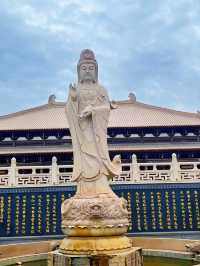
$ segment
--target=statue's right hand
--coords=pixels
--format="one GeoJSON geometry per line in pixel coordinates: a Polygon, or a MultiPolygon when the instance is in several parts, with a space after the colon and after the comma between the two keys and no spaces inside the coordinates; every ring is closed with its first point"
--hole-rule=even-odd
{"type": "Polygon", "coordinates": [[[72,98],[72,100],[76,100],[77,96],[77,94],[76,85],[71,83],[70,83],[69,87],[69,91],[70,95],[72,98]]]}
{"type": "Polygon", "coordinates": [[[76,86],[74,82],[74,84],[70,83],[69,88],[71,90],[76,90],[76,86]]]}

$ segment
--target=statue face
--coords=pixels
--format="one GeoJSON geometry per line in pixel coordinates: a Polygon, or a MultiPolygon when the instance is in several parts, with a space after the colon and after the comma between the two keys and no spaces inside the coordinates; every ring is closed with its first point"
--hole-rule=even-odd
{"type": "Polygon", "coordinates": [[[88,82],[93,81],[91,82],[96,82],[97,77],[96,76],[96,69],[95,64],[91,63],[84,63],[80,65],[79,76],[79,80],[80,82],[84,82],[84,81],[88,82]]]}

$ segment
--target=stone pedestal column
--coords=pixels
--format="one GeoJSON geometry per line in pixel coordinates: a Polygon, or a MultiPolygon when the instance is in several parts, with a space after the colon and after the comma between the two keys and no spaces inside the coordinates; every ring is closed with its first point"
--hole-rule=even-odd
{"type": "Polygon", "coordinates": [[[49,255],[48,266],[142,266],[143,264],[141,248],[134,247],[127,250],[116,253],[108,252],[101,255],[96,255],[91,256],[87,255],[69,255],[63,254],[58,251],[56,251],[49,253],[49,255]]]}

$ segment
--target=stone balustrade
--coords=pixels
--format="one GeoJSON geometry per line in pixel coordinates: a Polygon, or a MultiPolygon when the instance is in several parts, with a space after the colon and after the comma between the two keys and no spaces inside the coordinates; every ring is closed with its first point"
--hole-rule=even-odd
{"type": "MultiPolygon", "coordinates": [[[[122,163],[122,171],[119,177],[114,177],[111,183],[119,184],[122,183],[156,183],[179,182],[200,182],[200,161],[190,162],[192,161],[184,162],[179,162],[177,159],[176,154],[173,154],[171,162],[138,163],[137,160],[136,155],[132,155],[132,163],[122,163]]],[[[65,185],[75,185],[70,181],[72,175],[73,165],[58,165],[56,157],[52,157],[52,164],[49,166],[18,166],[15,158],[12,158],[10,167],[0,167],[0,187],[11,187],[32,186],[50,186],[55,185],[60,186],[65,185]]]]}

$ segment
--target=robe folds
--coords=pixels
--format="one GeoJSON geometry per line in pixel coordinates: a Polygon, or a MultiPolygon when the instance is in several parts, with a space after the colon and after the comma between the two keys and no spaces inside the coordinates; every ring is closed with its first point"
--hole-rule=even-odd
{"type": "Polygon", "coordinates": [[[74,162],[72,181],[87,180],[94,180],[103,175],[110,178],[119,174],[120,166],[110,161],[107,145],[107,127],[109,119],[110,107],[109,99],[106,91],[103,87],[96,83],[94,84],[84,84],[78,83],[77,87],[71,88],[69,92],[69,95],[66,106],[66,113],[69,125],[69,127],[72,139],[74,162]],[[92,113],[85,117],[81,117],[82,112],[88,108],[89,106],[92,113]]]}

